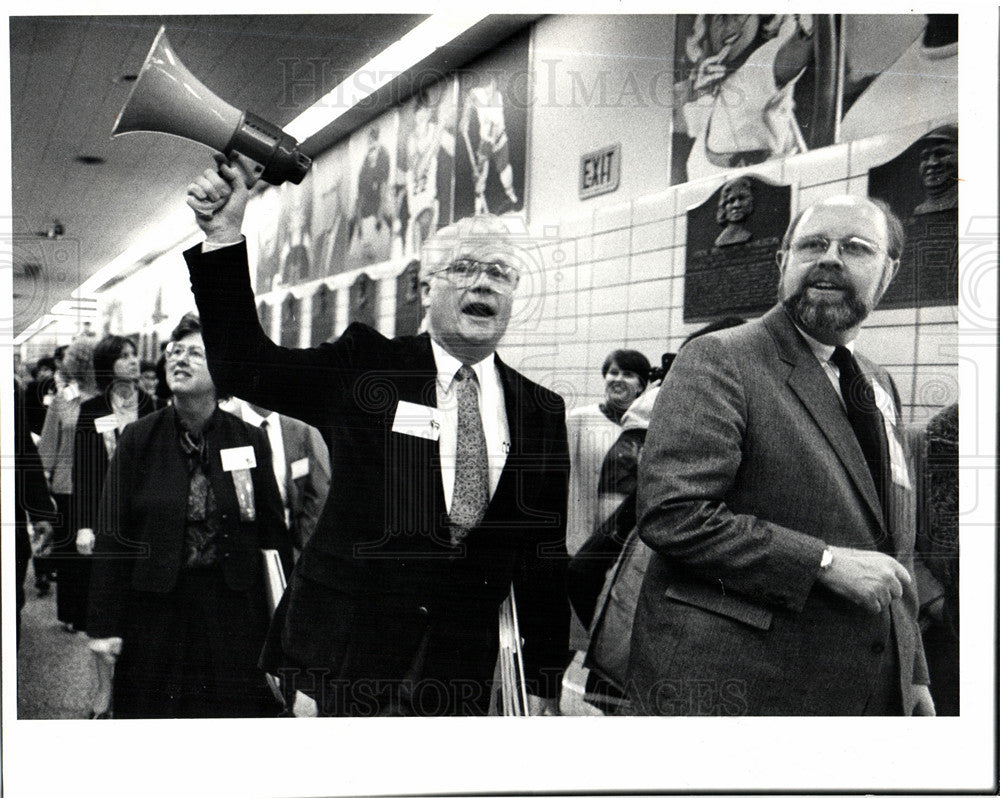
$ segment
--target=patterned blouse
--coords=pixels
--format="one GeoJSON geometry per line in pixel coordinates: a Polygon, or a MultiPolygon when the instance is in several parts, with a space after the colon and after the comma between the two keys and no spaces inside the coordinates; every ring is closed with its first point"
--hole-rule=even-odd
{"type": "Polygon", "coordinates": [[[218,566],[217,540],[221,527],[216,500],[207,474],[208,468],[205,434],[209,430],[207,425],[200,435],[194,435],[182,427],[179,427],[180,445],[187,458],[190,477],[186,517],[183,568],[208,568],[218,566]]]}

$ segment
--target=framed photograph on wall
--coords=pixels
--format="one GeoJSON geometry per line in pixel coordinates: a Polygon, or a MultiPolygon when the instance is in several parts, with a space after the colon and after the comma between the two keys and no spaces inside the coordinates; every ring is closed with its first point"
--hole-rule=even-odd
{"type": "Polygon", "coordinates": [[[459,72],[458,85],[458,133],[456,145],[454,207],[453,218],[457,219],[476,214],[487,213],[500,214],[524,209],[525,165],[529,98],[529,31],[504,41],[487,55],[459,72]]]}

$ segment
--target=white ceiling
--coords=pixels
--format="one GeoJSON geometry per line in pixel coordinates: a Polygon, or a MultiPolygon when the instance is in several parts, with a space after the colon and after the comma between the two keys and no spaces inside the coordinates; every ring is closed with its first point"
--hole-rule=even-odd
{"type": "Polygon", "coordinates": [[[282,16],[15,17],[10,20],[14,295],[14,331],[15,336],[101,267],[135,243],[151,228],[182,206],[185,186],[198,171],[212,164],[207,147],[171,137],[138,132],[111,140],[112,125],[133,84],[121,78],[139,71],[159,26],[165,24],[171,45],[192,73],[227,102],[283,126],[340,82],[334,73],[349,74],[424,19],[423,15],[282,16]],[[63,238],[54,241],[40,236],[56,218],[66,229],[63,238]],[[97,156],[105,162],[89,166],[77,161],[78,156],[97,156]],[[296,80],[294,94],[288,95],[289,79],[296,80]]]}

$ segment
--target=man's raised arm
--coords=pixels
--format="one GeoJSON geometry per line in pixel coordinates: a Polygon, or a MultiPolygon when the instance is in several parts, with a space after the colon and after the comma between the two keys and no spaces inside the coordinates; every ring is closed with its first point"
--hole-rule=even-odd
{"type": "Polygon", "coordinates": [[[231,394],[318,427],[324,424],[342,397],[351,395],[351,346],[347,343],[310,349],[293,349],[276,346],[261,327],[250,282],[246,245],[241,229],[249,194],[260,168],[240,155],[228,160],[217,154],[215,169],[206,169],[187,188],[187,202],[207,240],[184,252],[191,278],[192,289],[201,318],[209,368],[220,395],[231,394]]]}

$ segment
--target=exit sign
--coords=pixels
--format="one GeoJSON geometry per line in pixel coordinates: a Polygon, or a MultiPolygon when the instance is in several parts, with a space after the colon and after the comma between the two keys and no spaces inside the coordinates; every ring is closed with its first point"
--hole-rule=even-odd
{"type": "Polygon", "coordinates": [[[581,199],[585,199],[614,191],[618,188],[620,177],[621,145],[617,143],[586,154],[581,157],[580,172],[579,194],[581,199]]]}

